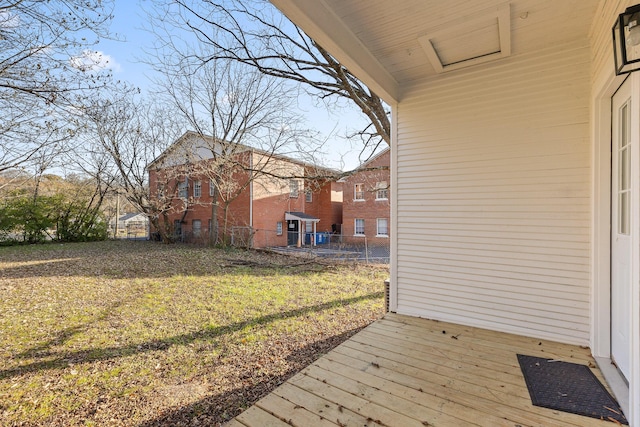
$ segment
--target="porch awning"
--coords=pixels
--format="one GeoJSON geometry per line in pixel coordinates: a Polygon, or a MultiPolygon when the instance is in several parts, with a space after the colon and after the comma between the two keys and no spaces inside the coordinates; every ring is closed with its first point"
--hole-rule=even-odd
{"type": "Polygon", "coordinates": [[[308,214],[301,212],[285,212],[285,220],[295,220],[309,222],[318,222],[321,220],[320,219],[308,214]]]}

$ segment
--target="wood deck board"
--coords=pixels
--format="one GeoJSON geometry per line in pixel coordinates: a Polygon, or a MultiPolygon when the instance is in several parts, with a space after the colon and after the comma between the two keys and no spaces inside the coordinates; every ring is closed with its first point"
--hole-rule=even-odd
{"type": "MultiPolygon", "coordinates": [[[[473,384],[459,379],[459,375],[453,376],[437,375],[411,367],[404,369],[399,365],[388,369],[383,361],[375,366],[368,362],[347,357],[340,357],[339,353],[335,352],[327,356],[329,360],[351,367],[361,372],[369,373],[396,383],[422,392],[425,399],[432,399],[437,403],[444,401],[455,401],[467,408],[462,410],[478,412],[477,416],[484,421],[489,421],[497,404],[502,407],[501,414],[510,420],[527,425],[573,425],[581,426],[586,425],[582,419],[570,414],[559,413],[553,416],[562,422],[555,424],[553,419],[547,420],[539,424],[539,420],[545,418],[548,410],[532,406],[527,392],[527,397],[510,395],[501,389],[499,383],[480,385],[473,384]]],[[[495,420],[485,424],[483,421],[482,425],[498,425],[495,420]]],[[[339,371],[334,367],[333,372],[339,371]]],[[[522,385],[525,392],[526,388],[522,385]]]]}
{"type": "Polygon", "coordinates": [[[299,426],[308,426],[310,425],[322,427],[334,427],[337,425],[324,417],[313,413],[301,406],[293,403],[278,395],[272,393],[260,400],[256,406],[272,414],[278,414],[279,417],[287,421],[295,419],[299,426]]]}
{"type": "MultiPolygon", "coordinates": [[[[371,325],[299,373],[237,418],[231,426],[342,426],[415,426],[450,427],[464,425],[475,426],[612,426],[608,422],[533,406],[517,361],[516,353],[561,359],[587,365],[595,363],[585,348],[440,322],[391,314],[371,325]]],[[[601,380],[601,373],[596,369],[592,369],[601,380]]]]}
{"type": "MultiPolygon", "coordinates": [[[[570,345],[539,339],[530,338],[506,333],[500,334],[491,331],[463,326],[442,322],[429,322],[429,331],[440,335],[444,331],[450,336],[455,336],[459,340],[463,338],[478,345],[498,348],[509,351],[532,352],[547,353],[546,357],[564,359],[576,359],[575,362],[592,360],[589,348],[570,345]]],[[[419,322],[424,319],[403,317],[391,314],[375,324],[381,326],[390,326],[397,330],[417,331],[419,336],[425,337],[424,325],[419,322]]]]}

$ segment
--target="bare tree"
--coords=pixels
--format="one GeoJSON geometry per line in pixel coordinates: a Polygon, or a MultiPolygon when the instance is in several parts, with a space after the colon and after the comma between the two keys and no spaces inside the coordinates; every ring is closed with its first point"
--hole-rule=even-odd
{"type": "Polygon", "coordinates": [[[108,72],[104,70],[104,58],[90,48],[102,37],[107,36],[107,27],[111,17],[110,1],[96,0],[67,0],[63,1],[9,0],[0,3],[0,112],[0,171],[19,166],[33,160],[42,148],[47,148],[49,152],[74,133],[78,123],[73,120],[75,111],[94,91],[103,87],[110,77],[108,72]]]}
{"type": "Polygon", "coordinates": [[[355,104],[369,120],[370,124],[358,133],[366,147],[377,146],[383,141],[390,145],[390,128],[389,109],[383,101],[323,48],[285,17],[266,0],[177,0],[169,2],[165,0],[156,0],[159,12],[152,23],[155,32],[159,37],[159,47],[175,43],[175,28],[189,29],[201,47],[201,52],[192,54],[192,62],[204,64],[222,59],[235,61],[252,67],[265,74],[304,84],[312,94],[328,102],[332,99],[345,99],[355,104]]]}
{"type": "MultiPolygon", "coordinates": [[[[158,103],[139,99],[136,91],[126,87],[121,87],[110,95],[97,100],[83,112],[83,116],[88,123],[86,132],[82,136],[85,148],[81,160],[85,172],[100,175],[101,182],[109,186],[111,190],[126,197],[127,201],[149,217],[150,221],[166,242],[170,238],[172,230],[166,227],[166,218],[173,208],[172,201],[177,193],[176,187],[166,192],[165,197],[151,197],[147,169],[152,160],[160,155],[183,129],[173,119],[176,115],[161,108],[158,103]]],[[[171,177],[166,177],[166,183],[171,182],[171,177]]]]}
{"type": "MultiPolygon", "coordinates": [[[[163,172],[163,180],[170,169],[174,178],[184,183],[190,178],[208,181],[211,189],[210,202],[212,220],[210,238],[212,243],[227,244],[233,219],[229,217],[231,204],[246,191],[250,184],[270,185],[287,179],[296,173],[275,159],[284,154],[293,155],[301,150],[310,155],[316,148],[307,132],[299,129],[301,117],[293,112],[298,89],[285,81],[264,74],[255,69],[229,59],[220,59],[203,63],[192,61],[193,56],[181,46],[173,45],[159,56],[156,64],[165,78],[160,84],[164,94],[193,130],[165,157],[153,165],[163,172]]],[[[198,199],[184,197],[180,208],[186,214],[192,205],[205,203],[198,199]]]]}

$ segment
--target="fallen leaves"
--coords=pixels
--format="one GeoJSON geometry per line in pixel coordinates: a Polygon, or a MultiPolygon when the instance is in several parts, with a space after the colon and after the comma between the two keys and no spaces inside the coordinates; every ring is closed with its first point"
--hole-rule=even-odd
{"type": "Polygon", "coordinates": [[[166,425],[220,425],[239,413],[301,369],[383,314],[382,289],[388,272],[379,267],[356,265],[325,265],[263,252],[224,250],[143,242],[102,242],[96,243],[0,248],[0,369],[0,412],[4,425],[43,425],[58,426],[103,425],[148,427],[166,425]]]}

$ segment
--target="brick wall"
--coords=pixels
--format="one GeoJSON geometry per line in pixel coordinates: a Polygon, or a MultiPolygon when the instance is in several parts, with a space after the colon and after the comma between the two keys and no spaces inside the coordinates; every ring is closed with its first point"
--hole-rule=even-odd
{"type": "MultiPolygon", "coordinates": [[[[303,178],[295,178],[299,189],[297,197],[291,195],[290,178],[279,179],[272,176],[301,176],[306,172],[301,165],[281,158],[269,159],[260,154],[253,154],[253,158],[247,157],[247,153],[241,153],[237,159],[269,173],[260,175],[232,201],[226,213],[227,229],[227,236],[230,237],[233,227],[253,227],[253,247],[282,246],[287,245],[287,223],[284,216],[287,211],[302,212],[318,217],[317,231],[332,231],[332,224],[341,223],[342,202],[336,200],[336,195],[341,189],[341,184],[323,181],[320,185],[308,186],[312,190],[311,201],[307,202],[303,178]],[[281,223],[281,234],[277,233],[278,223],[281,223]]],[[[172,225],[176,220],[181,221],[182,235],[193,241],[208,241],[210,221],[213,215],[213,199],[211,195],[209,178],[203,173],[191,172],[188,179],[188,197],[186,203],[175,194],[168,220],[172,225]],[[200,221],[200,236],[194,236],[194,222],[200,221]],[[199,180],[201,192],[199,196],[193,193],[199,180]]],[[[153,170],[149,171],[151,195],[155,195],[163,173],[153,170]]],[[[224,233],[225,213],[223,200],[219,196],[218,219],[218,233],[224,233]]],[[[248,171],[236,171],[233,176],[234,182],[245,183],[250,179],[248,171]]],[[[168,185],[173,188],[177,188],[179,182],[184,182],[186,176],[179,176],[168,185]]],[[[198,171],[198,165],[194,165],[191,171],[198,171]]],[[[200,170],[206,169],[201,165],[200,170]]]]}
{"type": "Polygon", "coordinates": [[[365,235],[369,243],[389,244],[389,237],[380,237],[377,232],[378,224],[378,219],[386,219],[388,234],[392,232],[390,228],[390,172],[388,168],[390,164],[390,151],[387,150],[362,166],[363,171],[343,179],[342,232],[344,241],[362,242],[365,235]],[[364,236],[355,236],[355,225],[356,219],[364,220],[364,236]],[[380,189],[386,183],[387,199],[382,199],[377,198],[380,189]],[[356,184],[360,185],[361,192],[356,199],[355,188],[356,184]],[[388,169],[365,170],[385,167],[388,169]]]}

